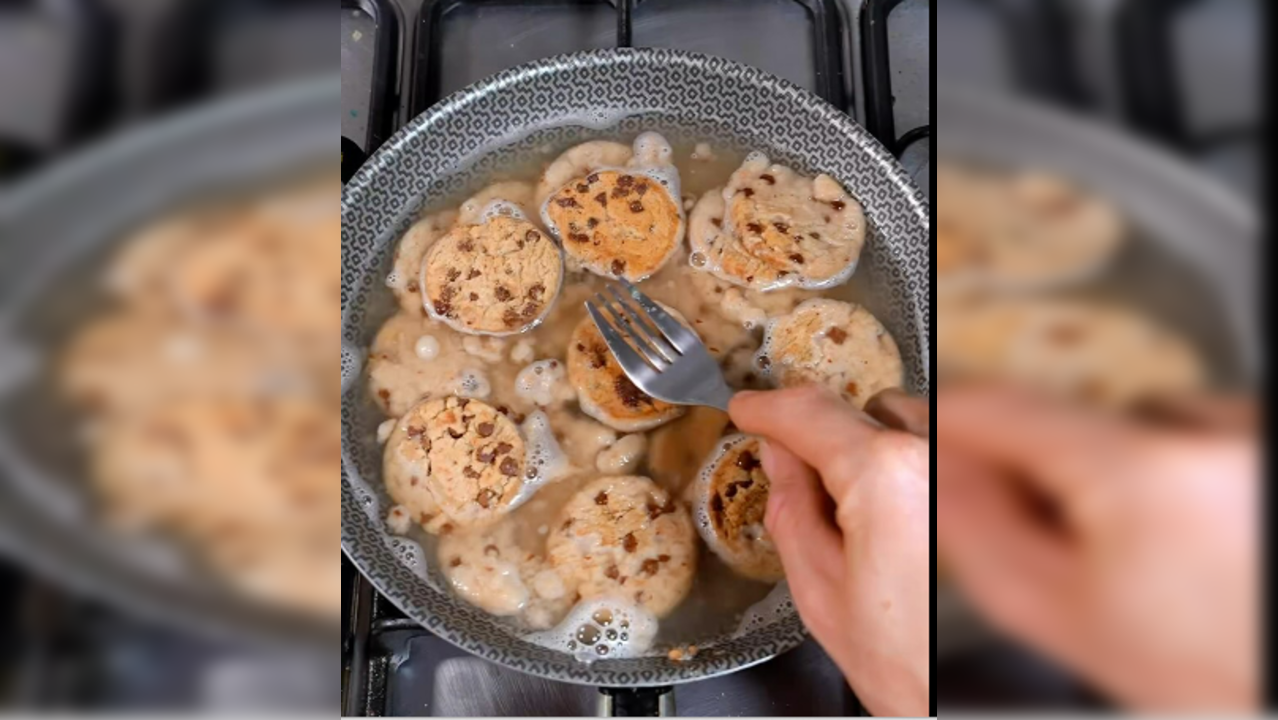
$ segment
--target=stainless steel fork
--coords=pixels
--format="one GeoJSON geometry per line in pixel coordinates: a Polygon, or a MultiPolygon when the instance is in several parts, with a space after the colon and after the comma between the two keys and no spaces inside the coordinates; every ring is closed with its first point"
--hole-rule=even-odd
{"type": "Polygon", "coordinates": [[[709,353],[697,334],[676,320],[659,305],[623,278],[618,280],[623,290],[612,284],[586,303],[587,309],[613,355],[629,379],[642,391],[653,397],[673,404],[710,406],[726,411],[733,392],[724,379],[720,366],[709,353]]]}

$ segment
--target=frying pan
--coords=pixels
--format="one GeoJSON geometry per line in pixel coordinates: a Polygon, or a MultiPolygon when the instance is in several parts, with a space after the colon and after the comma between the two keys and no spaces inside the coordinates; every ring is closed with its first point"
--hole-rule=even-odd
{"type": "Polygon", "coordinates": [[[144,617],[164,620],[216,638],[331,651],[338,637],[337,624],[307,621],[242,597],[177,561],[172,548],[157,540],[126,541],[110,534],[96,522],[74,440],[73,419],[49,400],[54,396],[47,359],[73,329],[101,311],[100,268],[120,238],[184,201],[205,200],[213,194],[266,188],[297,173],[332,165],[331,136],[340,94],[336,77],[277,89],[198,109],[126,135],[37,176],[0,197],[0,550],[69,588],[109,600],[144,617]]]}
{"type": "Polygon", "coordinates": [[[930,209],[922,195],[888,151],[845,114],[802,89],[760,71],[722,59],[662,49],[620,49],[561,56],[508,70],[443,100],[388,141],[344,188],[342,204],[343,249],[342,424],[343,430],[342,549],[379,590],[413,620],[465,650],[498,664],[550,679],[609,688],[648,688],[646,694],[613,694],[613,711],[657,709],[654,688],[715,676],[762,662],[801,643],[806,631],[791,608],[765,627],[736,637],[705,638],[694,662],[672,663],[663,656],[580,663],[567,654],[529,643],[492,617],[443,591],[400,559],[405,541],[387,537],[381,517],[390,506],[381,488],[376,427],[384,418],[367,397],[361,370],[364,353],[380,324],[394,312],[395,304],[384,284],[395,243],[420,213],[482,186],[493,174],[527,161],[542,147],[562,149],[591,138],[631,139],[646,129],[711,143],[712,147],[764,151],[775,160],[808,173],[825,172],[840,180],[864,204],[871,232],[854,281],[865,291],[866,303],[900,342],[909,389],[924,395],[930,390],[930,209]]]}
{"type": "MultiPolygon", "coordinates": [[[[1184,334],[1202,353],[1217,386],[1249,389],[1260,379],[1260,329],[1257,298],[1258,220],[1253,210],[1216,182],[1164,152],[1111,129],[1059,111],[970,88],[948,87],[937,92],[940,157],[998,167],[1043,170],[1069,178],[1116,205],[1131,227],[1131,240],[1109,269],[1080,290],[1126,303],[1184,334]]],[[[937,617],[937,653],[948,654],[990,637],[949,588],[938,588],[937,617]]]]}

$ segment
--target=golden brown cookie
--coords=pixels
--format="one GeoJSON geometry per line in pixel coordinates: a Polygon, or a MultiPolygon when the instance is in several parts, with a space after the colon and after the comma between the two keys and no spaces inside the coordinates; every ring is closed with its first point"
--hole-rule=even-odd
{"type": "Polygon", "coordinates": [[[881,390],[903,385],[903,367],[896,342],[879,321],[861,306],[834,300],[819,298],[804,302],[788,315],[769,321],[764,342],[756,358],[756,366],[781,387],[790,387],[810,383],[823,385],[837,392],[845,399],[860,407],[881,390]]]}
{"type": "Polygon", "coordinates": [[[730,260],[742,253],[771,267],[777,276],[775,283],[750,271],[748,265],[723,267],[707,266],[723,278],[745,286],[760,289],[789,285],[813,289],[840,285],[853,273],[865,240],[866,222],[860,203],[848,194],[838,182],[824,174],[811,178],[799,174],[787,167],[771,163],[761,153],[752,153],[733,174],[722,192],[726,205],[723,223],[732,249],[725,256],[730,260]]]}
{"type": "Polygon", "coordinates": [[[625,432],[634,432],[653,428],[683,415],[686,408],[655,399],[644,393],[631,382],[608,349],[598,329],[590,317],[586,316],[577,326],[570,340],[567,356],[567,368],[569,381],[577,392],[582,411],[612,428],[625,432]]]}
{"type": "Polygon", "coordinates": [[[548,554],[554,567],[584,599],[611,596],[634,602],[657,617],[668,615],[683,599],[690,590],[696,567],[695,535],[689,513],[665,491],[645,476],[602,477],[584,486],[563,507],[547,541],[548,554]]]}
{"type": "Polygon", "coordinates": [[[784,579],[784,570],[772,539],[764,525],[770,482],[761,465],[761,443],[758,437],[738,434],[723,438],[699,474],[694,494],[696,499],[696,519],[699,532],[710,548],[737,573],[755,580],[772,583],[784,579]]]}
{"type": "Polygon", "coordinates": [[[683,220],[680,204],[662,180],[638,170],[605,169],[592,172],[569,182],[549,197],[542,212],[547,225],[560,239],[566,253],[591,272],[606,276],[622,276],[636,283],[652,275],[672,256],[682,240],[683,220]]]}
{"type": "Polygon", "coordinates": [[[482,224],[456,226],[430,248],[422,265],[422,282],[428,313],[459,331],[473,334],[508,335],[522,332],[538,324],[549,311],[558,294],[563,278],[562,256],[555,242],[524,219],[497,215],[482,224]]]}
{"type": "Polygon", "coordinates": [[[511,509],[522,488],[527,466],[526,444],[516,425],[496,409],[480,401],[449,397],[422,402],[412,409],[398,422],[387,443],[384,461],[384,479],[389,495],[429,532],[446,534],[456,529],[482,528],[498,521],[511,509]]]}

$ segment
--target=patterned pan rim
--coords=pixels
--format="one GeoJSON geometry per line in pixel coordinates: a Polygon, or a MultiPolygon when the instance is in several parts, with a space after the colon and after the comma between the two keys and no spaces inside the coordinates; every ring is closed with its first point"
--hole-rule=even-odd
{"type": "MultiPolygon", "coordinates": [[[[508,69],[448,96],[400,130],[377,151],[343,189],[341,210],[346,240],[346,224],[363,204],[372,200],[375,178],[405,158],[410,142],[446,119],[466,111],[481,97],[524,81],[578,67],[606,67],[644,63],[654,67],[680,66],[692,72],[735,75],[734,80],[757,84],[818,111],[820,122],[833,128],[862,154],[873,160],[873,174],[889,182],[893,193],[907,202],[913,223],[931,236],[931,208],[923,193],[887,149],[845,113],[793,83],[757,69],[708,55],[664,49],[607,49],[560,55],[508,69]]],[[[592,665],[582,664],[563,654],[508,636],[502,640],[520,643],[521,651],[539,658],[510,657],[460,627],[454,615],[481,612],[461,605],[439,614],[412,601],[392,579],[366,571],[374,565],[375,551],[361,543],[346,522],[371,523],[367,515],[358,508],[349,486],[348,466],[352,464],[348,446],[343,445],[342,551],[381,594],[408,617],[460,649],[508,668],[557,681],[594,686],[654,687],[694,681],[731,673],[766,661],[801,644],[809,634],[796,614],[778,621],[767,628],[784,634],[784,639],[770,647],[741,636],[719,644],[692,663],[677,664],[650,657],[639,660],[600,661],[592,665]],[[651,672],[654,659],[665,665],[661,671],[651,672]],[[655,677],[636,677],[642,671],[655,677]]],[[[926,375],[931,374],[930,338],[921,338],[924,351],[920,360],[926,375]]],[[[352,308],[344,286],[342,316],[344,342],[352,308]]],[[[923,307],[931,308],[931,286],[921,289],[923,307]]],[[[374,228],[373,236],[382,238],[392,227],[374,228]]]]}

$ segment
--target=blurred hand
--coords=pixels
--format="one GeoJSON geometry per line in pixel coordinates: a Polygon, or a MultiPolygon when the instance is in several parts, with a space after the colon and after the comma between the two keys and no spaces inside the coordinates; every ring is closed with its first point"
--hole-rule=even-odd
{"type": "Polygon", "coordinates": [[[929,403],[890,389],[870,400],[864,414],[831,394],[814,387],[767,392],[738,393],[729,408],[733,422],[744,432],[765,436],[762,462],[771,484],[765,523],[780,554],[798,611],[804,622],[839,667],[866,708],[875,715],[922,716],[930,715],[930,508],[929,403]]]}
{"type": "Polygon", "coordinates": [[[1158,426],[1056,405],[1005,389],[959,388],[938,396],[937,547],[943,552],[950,578],[990,623],[1082,676],[1117,702],[1142,710],[1254,710],[1259,702],[1258,529],[1259,452],[1246,403],[1198,399],[1157,408],[1158,426]]]}

